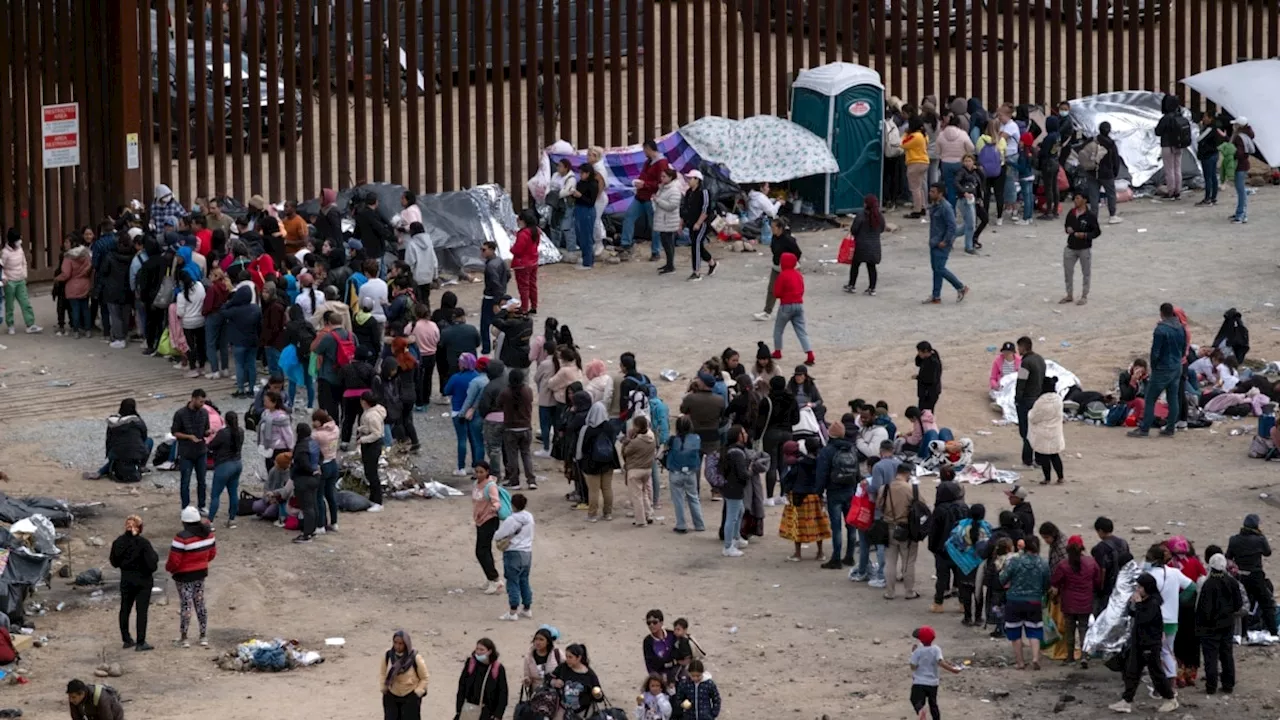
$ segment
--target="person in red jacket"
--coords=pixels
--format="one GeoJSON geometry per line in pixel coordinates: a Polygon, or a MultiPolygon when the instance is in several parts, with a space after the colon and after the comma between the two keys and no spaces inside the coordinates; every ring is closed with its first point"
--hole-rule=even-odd
{"type": "Polygon", "coordinates": [[[788,323],[792,324],[802,349],[806,352],[805,365],[811,366],[815,364],[815,360],[806,330],[803,301],[805,288],[803,276],[797,268],[798,258],[794,253],[783,253],[780,260],[781,269],[774,284],[773,293],[779,304],[773,335],[775,349],[772,355],[774,359],[781,359],[783,331],[788,323]]]}
{"type": "Polygon", "coordinates": [[[178,643],[184,648],[189,648],[188,633],[191,612],[194,607],[200,628],[199,644],[207,648],[207,612],[204,597],[204,582],[207,577],[209,564],[217,555],[213,527],[202,518],[196,507],[188,506],[182,510],[181,517],[183,528],[172,541],[165,568],[173,576],[180,600],[180,636],[178,643]]]}
{"type": "Polygon", "coordinates": [[[540,234],[537,213],[529,208],[525,208],[518,217],[519,228],[515,242],[512,247],[512,259],[511,268],[514,272],[521,303],[521,313],[536,314],[538,302],[537,276],[538,268],[540,234]]]}
{"type": "Polygon", "coordinates": [[[1088,668],[1088,655],[1083,652],[1084,637],[1088,629],[1094,594],[1102,589],[1102,573],[1097,563],[1085,550],[1084,542],[1081,536],[1075,535],[1068,539],[1066,547],[1067,558],[1059,562],[1052,570],[1050,583],[1051,591],[1057,593],[1065,620],[1065,626],[1062,630],[1062,638],[1067,644],[1067,664],[1074,661],[1077,638],[1081,649],[1080,660],[1082,670],[1088,668]]]}

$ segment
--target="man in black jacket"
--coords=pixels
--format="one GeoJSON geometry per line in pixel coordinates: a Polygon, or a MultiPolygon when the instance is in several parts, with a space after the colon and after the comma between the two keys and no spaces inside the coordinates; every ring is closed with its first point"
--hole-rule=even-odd
{"type": "Polygon", "coordinates": [[[380,274],[384,271],[383,264],[383,257],[387,247],[395,247],[395,235],[389,223],[383,218],[378,209],[378,201],[376,196],[371,195],[363,206],[357,211],[355,219],[356,227],[356,236],[360,239],[367,257],[378,261],[380,274]]]}
{"type": "Polygon", "coordinates": [[[935,502],[929,528],[927,548],[934,555],[936,576],[934,600],[930,612],[939,613],[944,612],[943,603],[947,592],[953,587],[958,587],[963,575],[951,560],[945,545],[956,525],[968,516],[968,507],[964,500],[964,488],[954,481],[954,471],[950,468],[942,468],[941,473],[942,481],[936,489],[935,502]]]}
{"type": "Polygon", "coordinates": [[[119,623],[124,649],[134,647],[138,653],[154,649],[146,641],[148,613],[153,584],[153,576],[158,566],[158,556],[150,542],[142,536],[143,522],[139,516],[131,515],[126,519],[124,533],[113,542],[110,553],[110,564],[121,571],[119,623]],[[131,610],[136,606],[136,643],[129,631],[129,621],[131,610]]]}
{"type": "Polygon", "coordinates": [[[1202,650],[1206,676],[1205,692],[1209,695],[1215,694],[1219,688],[1219,666],[1221,666],[1221,690],[1229,695],[1235,686],[1235,670],[1233,652],[1234,640],[1233,631],[1236,614],[1241,610],[1243,604],[1237,581],[1227,574],[1227,560],[1223,554],[1219,553],[1209,557],[1209,575],[1202,580],[1198,593],[1195,610],[1195,626],[1202,650]]]}
{"type": "Polygon", "coordinates": [[[1025,537],[1030,537],[1036,534],[1036,525],[1034,511],[1027,499],[1029,493],[1026,488],[1015,484],[1013,487],[1005,491],[1014,516],[1025,537]]]}
{"type": "Polygon", "coordinates": [[[492,321],[492,325],[503,335],[503,339],[499,357],[508,369],[528,369],[531,364],[529,353],[533,329],[532,319],[526,314],[521,312],[519,302],[508,299],[507,303],[492,321]]]}
{"type": "Polygon", "coordinates": [[[1162,116],[1153,132],[1160,140],[1164,182],[1167,191],[1158,194],[1173,200],[1180,199],[1182,180],[1182,151],[1192,144],[1192,133],[1189,120],[1184,116],[1180,101],[1176,95],[1166,94],[1162,100],[1161,106],[1162,116]]]}
{"type": "Polygon", "coordinates": [[[510,271],[506,263],[499,255],[496,242],[486,241],[482,245],[481,254],[484,261],[484,285],[480,320],[481,354],[488,355],[491,350],[491,337],[490,328],[498,307],[504,297],[507,297],[507,288],[510,278],[510,271]]]}
{"type": "Polygon", "coordinates": [[[204,407],[206,392],[201,389],[196,389],[192,392],[189,402],[175,412],[170,432],[176,437],[180,468],[180,499],[183,509],[190,506],[190,481],[193,470],[197,481],[198,508],[203,511],[206,499],[207,449],[205,438],[209,430],[209,419],[204,407]]]}
{"type": "Polygon", "coordinates": [[[1204,198],[1196,204],[1199,206],[1216,205],[1219,187],[1218,168],[1218,146],[1227,141],[1227,136],[1218,125],[1214,116],[1210,111],[1204,110],[1198,125],[1199,135],[1196,152],[1198,159],[1202,166],[1205,188],[1204,198]]]}
{"type": "Polygon", "coordinates": [[[1043,358],[1033,351],[1033,343],[1029,337],[1023,336],[1017,340],[1017,350],[1022,359],[1017,375],[1015,390],[1015,404],[1019,433],[1022,443],[1022,462],[1025,467],[1033,468],[1033,452],[1027,439],[1028,427],[1028,413],[1041,393],[1046,368],[1043,358]]]}
{"type": "Polygon", "coordinates": [[[1229,539],[1225,558],[1236,562],[1239,569],[1240,579],[1246,590],[1251,604],[1257,603],[1261,621],[1272,636],[1277,634],[1276,607],[1272,585],[1267,579],[1263,565],[1263,558],[1272,555],[1267,537],[1261,533],[1259,515],[1250,514],[1245,517],[1241,531],[1229,539]]]}
{"type": "Polygon", "coordinates": [[[1096,215],[1088,209],[1086,196],[1077,193],[1073,199],[1075,207],[1067,214],[1064,224],[1068,244],[1064,250],[1063,263],[1066,294],[1058,304],[1067,304],[1075,301],[1077,305],[1085,306],[1089,294],[1091,279],[1091,250],[1093,240],[1100,236],[1101,231],[1096,215]],[[1078,301],[1073,296],[1074,282],[1074,270],[1078,260],[1080,264],[1082,273],[1082,293],[1078,301]]]}

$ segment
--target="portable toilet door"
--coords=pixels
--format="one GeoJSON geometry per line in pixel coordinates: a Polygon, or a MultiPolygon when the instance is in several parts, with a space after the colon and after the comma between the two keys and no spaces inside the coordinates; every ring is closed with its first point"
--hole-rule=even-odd
{"type": "Polygon", "coordinates": [[[832,63],[821,67],[801,71],[792,85],[791,120],[826,140],[840,168],[836,174],[800,179],[794,183],[799,196],[814,203],[819,214],[841,214],[859,211],[865,194],[881,195],[883,171],[882,133],[884,114],[884,89],[879,76],[874,70],[852,63],[832,63]]]}

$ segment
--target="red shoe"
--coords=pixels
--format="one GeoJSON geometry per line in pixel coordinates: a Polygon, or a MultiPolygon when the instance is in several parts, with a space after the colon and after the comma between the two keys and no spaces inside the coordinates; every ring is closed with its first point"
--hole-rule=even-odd
{"type": "Polygon", "coordinates": [[[772,353],[772,358],[775,359],[782,359],[782,352],[779,350],[774,350],[772,353]]]}
{"type": "Polygon", "coordinates": [[[814,357],[814,353],[811,351],[807,353],[805,362],[803,363],[807,366],[813,366],[816,362],[814,357]]]}

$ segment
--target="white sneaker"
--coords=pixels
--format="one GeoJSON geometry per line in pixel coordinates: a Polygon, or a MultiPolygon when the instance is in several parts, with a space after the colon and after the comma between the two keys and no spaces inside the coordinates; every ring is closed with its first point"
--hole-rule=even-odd
{"type": "Polygon", "coordinates": [[[1132,707],[1130,703],[1123,700],[1121,700],[1108,706],[1112,712],[1128,714],[1132,713],[1132,707]]]}
{"type": "Polygon", "coordinates": [[[324,527],[317,527],[314,532],[315,535],[322,535],[326,533],[326,531],[324,527]]]}
{"type": "Polygon", "coordinates": [[[175,464],[171,461],[166,461],[156,466],[155,465],[155,469],[161,471],[170,471],[175,469],[175,464]]]}
{"type": "Polygon", "coordinates": [[[13,335],[16,334],[16,330],[13,326],[9,326],[7,331],[9,335],[13,335]]]}
{"type": "Polygon", "coordinates": [[[763,506],[770,507],[775,505],[775,498],[766,498],[763,502],[763,506]]]}
{"type": "Polygon", "coordinates": [[[736,546],[740,549],[745,548],[749,546],[749,540],[740,538],[736,542],[736,546]]]}
{"type": "Polygon", "coordinates": [[[1109,216],[1108,224],[1119,224],[1123,222],[1123,218],[1118,216],[1109,216]]]}
{"type": "Polygon", "coordinates": [[[878,579],[873,579],[868,582],[868,586],[873,588],[882,589],[886,587],[886,581],[883,579],[876,578],[878,579]]]}
{"type": "Polygon", "coordinates": [[[375,513],[383,511],[383,506],[380,504],[373,504],[365,511],[371,513],[375,513]]]}
{"type": "Polygon", "coordinates": [[[551,458],[551,453],[546,450],[538,450],[533,453],[533,457],[542,458],[551,458]]]}
{"type": "Polygon", "coordinates": [[[28,334],[37,334],[42,332],[43,328],[37,325],[32,325],[27,327],[25,332],[28,334]]]}
{"type": "Polygon", "coordinates": [[[485,586],[483,593],[487,595],[492,595],[497,593],[499,587],[497,582],[493,581],[488,581],[485,586]]]}
{"type": "Polygon", "coordinates": [[[110,342],[110,347],[114,349],[123,349],[127,347],[126,342],[121,340],[120,340],[110,342]]]}
{"type": "Polygon", "coordinates": [[[470,475],[470,473],[467,469],[463,468],[459,468],[452,472],[452,476],[462,477],[470,475]]]}
{"type": "Polygon", "coordinates": [[[329,527],[335,532],[340,530],[339,524],[337,523],[332,523],[329,527]]]}
{"type": "Polygon", "coordinates": [[[753,314],[754,319],[758,321],[767,321],[771,319],[771,314],[766,312],[758,312],[753,314]]]}
{"type": "Polygon", "coordinates": [[[211,380],[220,379],[221,375],[221,371],[213,371],[206,374],[204,377],[211,380]]]}
{"type": "Polygon", "coordinates": [[[724,548],[722,551],[722,555],[726,557],[741,557],[745,554],[742,551],[736,548],[724,548]]]}
{"type": "Polygon", "coordinates": [[[1179,709],[1179,703],[1176,697],[1166,700],[1157,710],[1158,713],[1169,713],[1179,709]]]}
{"type": "Polygon", "coordinates": [[[1003,225],[1003,218],[997,218],[996,224],[998,227],[1003,225]]]}
{"type": "Polygon", "coordinates": [[[518,614],[514,612],[507,612],[500,616],[499,619],[501,621],[516,621],[520,618],[518,614]]]}
{"type": "Polygon", "coordinates": [[[531,619],[533,616],[531,609],[523,609],[519,611],[519,616],[524,618],[531,619]]]}

